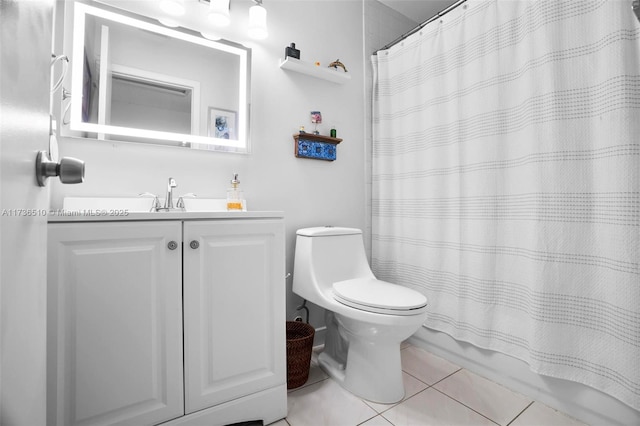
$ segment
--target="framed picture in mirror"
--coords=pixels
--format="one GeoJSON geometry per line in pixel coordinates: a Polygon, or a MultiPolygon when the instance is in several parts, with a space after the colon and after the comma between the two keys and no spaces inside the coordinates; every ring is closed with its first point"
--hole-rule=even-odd
{"type": "Polygon", "coordinates": [[[236,134],[237,122],[237,112],[231,110],[209,107],[208,112],[208,136],[214,138],[235,140],[237,138],[236,134]]]}

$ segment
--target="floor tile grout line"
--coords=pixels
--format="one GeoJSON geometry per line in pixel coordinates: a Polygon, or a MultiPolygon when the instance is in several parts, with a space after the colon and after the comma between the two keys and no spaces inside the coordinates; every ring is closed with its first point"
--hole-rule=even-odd
{"type": "MultiPolygon", "coordinates": [[[[426,388],[402,400],[390,407],[377,414],[381,415],[386,412],[393,408],[423,392],[455,374],[463,369],[462,367],[458,367],[458,369],[452,372],[446,376],[437,381],[432,384],[430,384],[422,380],[408,372],[404,370],[401,371],[405,373],[409,376],[412,377],[427,386],[426,388]]],[[[390,422],[387,418],[383,416],[386,420],[390,422]]]]}
{"type": "Polygon", "coordinates": [[[506,425],[508,426],[510,425],[519,417],[535,403],[535,399],[534,401],[532,401],[519,413],[506,425]]]}
{"type": "Polygon", "coordinates": [[[393,426],[395,426],[395,424],[393,423],[387,418],[381,414],[380,415],[381,417],[393,426]]]}
{"type": "Polygon", "coordinates": [[[382,414],[387,412],[392,408],[394,408],[401,404],[405,402],[428,390],[428,389],[432,387],[428,385],[427,388],[424,389],[404,399],[396,404],[392,407],[380,413],[377,414],[382,417],[388,422],[393,425],[393,423],[387,418],[382,414]]]}
{"type": "Polygon", "coordinates": [[[330,378],[331,377],[326,377],[311,383],[306,383],[302,385],[297,388],[293,389],[287,391],[287,395],[294,393],[305,388],[322,382],[330,378]]]}
{"type": "Polygon", "coordinates": [[[378,417],[382,415],[379,413],[375,413],[377,414],[361,422],[356,424],[356,426],[358,426],[362,425],[367,422],[377,417],[378,417]]]}
{"type": "Polygon", "coordinates": [[[451,373],[445,377],[436,382],[431,385],[432,387],[436,385],[450,377],[459,372],[463,370],[462,366],[461,368],[460,366],[457,370],[451,373]]]}
{"type": "MultiPolygon", "coordinates": [[[[391,405],[387,408],[380,412],[377,412],[377,410],[365,402],[367,401],[361,398],[362,401],[375,411],[376,411],[379,416],[386,412],[394,408],[408,400],[421,393],[428,389],[431,386],[421,381],[421,383],[425,384],[427,386],[426,388],[419,391],[414,394],[404,398],[396,403],[395,403],[391,405]]],[[[389,421],[389,420],[385,418],[385,420],[389,421]]]]}
{"type": "MultiPolygon", "coordinates": [[[[429,385],[428,387],[405,399],[404,399],[397,404],[392,408],[394,408],[408,400],[413,398],[418,395],[424,392],[431,387],[429,385]]],[[[393,422],[383,415],[383,413],[385,413],[389,411],[390,410],[386,410],[382,413],[379,413],[379,417],[380,416],[390,424],[396,426],[393,422]]]]}
{"type": "Polygon", "coordinates": [[[485,418],[493,423],[497,425],[501,425],[498,422],[490,418],[469,406],[458,400],[457,399],[434,387],[433,388],[434,390],[438,392],[456,402],[472,411],[485,418]]]}
{"type": "Polygon", "coordinates": [[[382,414],[382,413],[387,411],[395,407],[406,400],[407,399],[402,399],[402,400],[394,404],[392,404],[387,408],[379,412],[373,407],[366,402],[366,400],[361,400],[366,404],[375,411],[376,411],[378,415],[382,414]]]}
{"type": "Polygon", "coordinates": [[[401,371],[404,373],[405,373],[415,379],[428,386],[430,386],[430,385],[422,380],[421,380],[415,376],[404,370],[401,371]]]}
{"type": "Polygon", "coordinates": [[[459,368],[441,379],[437,381],[432,384],[430,384],[421,379],[407,371],[403,369],[402,372],[403,372],[415,379],[428,386],[429,387],[434,386],[434,385],[439,383],[452,375],[463,369],[462,367],[457,367],[459,368]]]}

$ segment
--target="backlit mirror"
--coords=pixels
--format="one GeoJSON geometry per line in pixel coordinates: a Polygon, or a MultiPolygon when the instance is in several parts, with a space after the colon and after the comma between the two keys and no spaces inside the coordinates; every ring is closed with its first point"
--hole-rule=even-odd
{"type": "Polygon", "coordinates": [[[207,40],[187,30],[175,30],[151,23],[149,19],[74,2],[73,21],[73,41],[71,69],[71,93],[69,110],[66,115],[70,131],[103,139],[168,144],[204,149],[218,149],[237,152],[247,152],[248,144],[249,72],[250,50],[238,44],[207,40]]]}

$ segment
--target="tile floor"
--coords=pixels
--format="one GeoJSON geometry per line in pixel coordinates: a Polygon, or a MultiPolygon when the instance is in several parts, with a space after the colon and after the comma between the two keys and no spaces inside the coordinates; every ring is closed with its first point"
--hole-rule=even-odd
{"type": "Polygon", "coordinates": [[[318,368],[315,352],[308,382],[302,387],[288,391],[288,417],[271,426],[357,426],[455,425],[568,426],[584,426],[582,423],[542,404],[525,397],[421,349],[407,344],[403,344],[402,361],[406,395],[404,400],[396,404],[377,404],[359,398],[349,393],[318,368]]]}

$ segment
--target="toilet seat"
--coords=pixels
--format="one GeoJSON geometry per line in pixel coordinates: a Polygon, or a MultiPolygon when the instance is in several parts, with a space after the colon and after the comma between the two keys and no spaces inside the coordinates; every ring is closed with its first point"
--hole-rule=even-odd
{"type": "Polygon", "coordinates": [[[395,315],[414,315],[423,312],[427,304],[427,298],[422,294],[416,291],[406,287],[371,278],[357,278],[334,283],[332,287],[335,300],[341,303],[354,308],[376,313],[390,314],[395,315]]]}

